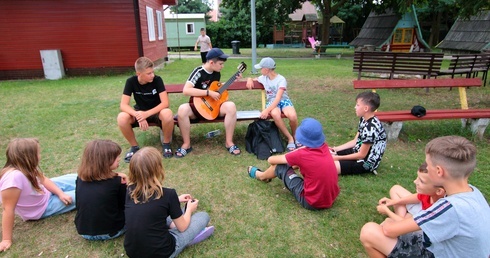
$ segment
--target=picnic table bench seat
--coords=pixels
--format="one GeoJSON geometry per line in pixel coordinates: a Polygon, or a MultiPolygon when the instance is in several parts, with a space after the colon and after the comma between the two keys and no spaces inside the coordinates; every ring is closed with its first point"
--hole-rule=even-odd
{"type": "Polygon", "coordinates": [[[418,76],[422,78],[429,78],[436,77],[439,73],[444,55],[443,53],[434,53],[414,52],[412,53],[396,52],[364,51],[355,51],[354,56],[353,72],[357,73],[358,81],[363,77],[373,77],[389,79],[396,79],[394,78],[401,75],[418,76]]]}
{"type": "Polygon", "coordinates": [[[459,54],[450,56],[450,61],[448,69],[444,69],[439,71],[440,76],[446,75],[450,75],[452,79],[456,75],[461,75],[466,76],[466,78],[476,77],[481,71],[482,75],[483,85],[486,85],[486,83],[489,67],[490,69],[490,53],[481,53],[477,54],[459,54]]]}
{"type": "Polygon", "coordinates": [[[458,87],[460,98],[461,109],[442,109],[426,110],[426,115],[419,118],[411,114],[411,110],[377,111],[376,115],[383,125],[387,133],[388,140],[397,140],[404,121],[420,121],[429,120],[452,119],[462,119],[462,126],[465,127],[469,122],[472,132],[481,139],[483,136],[484,132],[490,121],[490,109],[486,108],[482,109],[478,108],[468,108],[466,93],[466,87],[480,87],[482,82],[480,78],[456,78],[452,79],[446,78],[441,79],[422,79],[400,80],[357,80],[353,81],[354,89],[369,89],[373,90],[380,89],[424,88],[443,88],[458,87]]]}

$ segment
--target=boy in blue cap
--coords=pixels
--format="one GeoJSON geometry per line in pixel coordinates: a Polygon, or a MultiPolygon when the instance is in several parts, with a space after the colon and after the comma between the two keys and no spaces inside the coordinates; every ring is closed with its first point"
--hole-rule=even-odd
{"type": "Polygon", "coordinates": [[[285,154],[269,157],[268,161],[271,166],[264,172],[253,166],[248,166],[248,173],[250,177],[267,182],[276,177],[282,180],[285,186],[295,197],[302,207],[311,210],[317,210],[329,208],[332,206],[340,191],[338,184],[338,176],[334,162],[328,146],[325,142],[325,138],[321,123],[312,118],[305,118],[296,131],[296,139],[301,142],[304,146],[285,154]],[[295,169],[299,169],[303,178],[296,174],[295,169]]]}

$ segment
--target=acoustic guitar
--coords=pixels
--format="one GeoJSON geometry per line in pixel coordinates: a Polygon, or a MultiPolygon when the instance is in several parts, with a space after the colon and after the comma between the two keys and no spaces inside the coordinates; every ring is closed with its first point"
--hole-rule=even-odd
{"type": "Polygon", "coordinates": [[[236,80],[236,76],[245,71],[247,67],[245,63],[241,62],[237,69],[238,70],[227,82],[223,84],[217,81],[211,83],[211,84],[208,88],[209,91],[215,91],[220,93],[220,97],[217,101],[210,96],[206,96],[190,97],[189,103],[194,114],[199,117],[208,120],[213,120],[217,118],[219,114],[221,104],[228,100],[228,93],[227,88],[236,80]]]}

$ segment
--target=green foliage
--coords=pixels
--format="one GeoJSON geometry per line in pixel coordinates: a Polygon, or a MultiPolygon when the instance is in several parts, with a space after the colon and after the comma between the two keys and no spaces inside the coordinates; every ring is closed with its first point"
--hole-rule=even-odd
{"type": "Polygon", "coordinates": [[[171,6],[170,9],[175,13],[203,13],[207,14],[211,9],[209,5],[209,2],[201,0],[179,0],[177,4],[178,5],[171,6]]]}

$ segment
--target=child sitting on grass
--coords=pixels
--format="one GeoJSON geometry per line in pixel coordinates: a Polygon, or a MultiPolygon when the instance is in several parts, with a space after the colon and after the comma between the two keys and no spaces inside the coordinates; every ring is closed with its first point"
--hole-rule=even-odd
{"type": "Polygon", "coordinates": [[[159,151],[153,147],[144,147],[133,155],[129,165],[128,184],[125,211],[126,227],[127,231],[125,235],[124,246],[128,257],[176,257],[186,246],[205,240],[214,232],[214,226],[206,227],[210,219],[206,212],[198,212],[192,215],[197,209],[199,201],[188,194],[177,195],[175,189],[163,187],[164,169],[159,151]],[[183,201],[187,204],[184,213],[180,206],[183,201]]]}
{"type": "Polygon", "coordinates": [[[117,143],[109,140],[93,140],[88,143],[85,148],[78,171],[78,176],[76,182],[76,205],[77,213],[74,221],[78,232],[82,237],[88,240],[106,240],[116,238],[124,234],[125,230],[124,226],[125,224],[124,209],[126,193],[126,184],[127,176],[122,173],[113,172],[119,167],[121,148],[117,143]]]}
{"type": "Polygon", "coordinates": [[[333,156],[337,169],[338,174],[345,175],[368,173],[372,173],[377,174],[376,170],[380,163],[386,147],[387,135],[379,119],[375,116],[375,112],[380,105],[380,98],[378,94],[370,91],[366,91],[357,95],[355,108],[356,116],[360,118],[356,136],[350,141],[339,146],[330,149],[335,155],[333,156]]]}
{"type": "Polygon", "coordinates": [[[394,185],[390,190],[390,198],[383,197],[379,201],[377,208],[378,212],[386,215],[392,219],[398,221],[410,216],[417,214],[420,210],[425,210],[438,200],[445,196],[445,190],[441,187],[428,184],[430,181],[427,169],[427,163],[423,162],[420,166],[417,172],[417,177],[414,181],[416,188],[416,193],[413,194],[401,186],[399,185],[394,185]],[[393,206],[394,212],[389,209],[389,206],[393,206]]]}
{"type": "Polygon", "coordinates": [[[468,183],[468,179],[476,166],[476,147],[466,138],[458,136],[445,136],[433,139],[426,146],[425,150],[428,174],[427,181],[428,185],[444,187],[446,196],[438,200],[427,209],[398,221],[387,218],[383,223],[379,224],[372,222],[365,224],[361,230],[360,239],[369,257],[475,257],[488,258],[490,254],[490,246],[487,241],[490,234],[490,207],[481,192],[474,186],[468,183]],[[415,231],[423,230],[423,235],[415,231]]]}
{"type": "Polygon", "coordinates": [[[252,178],[267,182],[276,177],[282,180],[286,188],[291,192],[302,207],[311,210],[317,210],[329,208],[332,206],[340,191],[338,184],[338,176],[332,156],[326,143],[321,123],[312,118],[305,118],[296,131],[296,139],[300,141],[304,146],[283,155],[270,156],[268,159],[270,166],[267,170],[262,171],[252,165],[248,167],[248,175],[252,178]],[[303,177],[296,174],[295,169],[298,169],[303,177]]]}
{"type": "Polygon", "coordinates": [[[44,176],[39,166],[40,158],[40,146],[38,140],[33,138],[15,138],[7,145],[6,156],[7,160],[5,165],[0,171],[0,180],[1,202],[3,210],[2,215],[2,240],[0,244],[0,251],[5,251],[10,248],[13,242],[13,231],[15,214],[18,214],[24,221],[31,220],[37,220],[71,211],[75,208],[75,186],[76,174],[69,174],[50,179],[44,176]]]}

